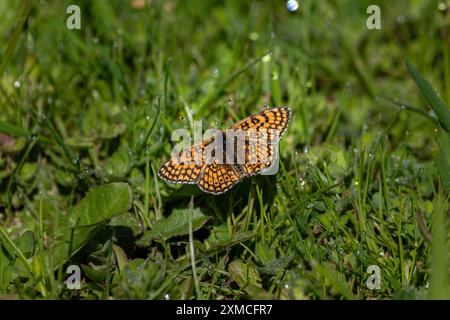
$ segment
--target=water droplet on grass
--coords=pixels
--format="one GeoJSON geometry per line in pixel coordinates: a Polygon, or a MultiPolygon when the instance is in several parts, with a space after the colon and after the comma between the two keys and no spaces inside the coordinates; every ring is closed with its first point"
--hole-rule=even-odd
{"type": "Polygon", "coordinates": [[[400,15],[396,17],[396,21],[398,24],[402,24],[404,23],[406,19],[405,18],[403,15],[400,15]]]}
{"type": "Polygon", "coordinates": [[[443,11],[445,11],[447,8],[447,6],[445,2],[440,2],[438,5],[438,10],[443,11]]]}
{"type": "Polygon", "coordinates": [[[294,12],[298,10],[299,6],[298,2],[295,0],[289,0],[288,2],[287,0],[286,6],[287,10],[291,12],[294,12]]]}
{"type": "Polygon", "coordinates": [[[249,36],[249,39],[252,41],[257,41],[259,38],[259,34],[255,32],[251,32],[249,36]]]}
{"type": "Polygon", "coordinates": [[[214,68],[212,74],[214,78],[217,78],[219,75],[219,69],[218,68],[214,68]]]}
{"type": "Polygon", "coordinates": [[[268,54],[267,54],[262,58],[262,62],[266,63],[270,61],[271,59],[271,53],[268,54]]]}

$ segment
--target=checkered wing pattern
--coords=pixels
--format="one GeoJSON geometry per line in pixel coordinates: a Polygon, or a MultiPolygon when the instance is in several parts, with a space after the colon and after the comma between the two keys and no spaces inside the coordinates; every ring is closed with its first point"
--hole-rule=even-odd
{"type": "Polygon", "coordinates": [[[244,176],[250,176],[256,174],[265,169],[271,166],[274,158],[274,144],[262,139],[257,141],[253,140],[246,141],[244,148],[244,163],[239,165],[241,170],[240,170],[244,176]]]}
{"type": "Polygon", "coordinates": [[[198,182],[199,188],[205,192],[216,194],[221,194],[227,191],[235,185],[241,179],[239,174],[236,170],[234,165],[228,164],[220,164],[214,161],[214,163],[207,165],[198,182]]]}
{"type": "Polygon", "coordinates": [[[245,131],[247,137],[244,144],[241,144],[239,148],[245,150],[234,150],[238,153],[243,153],[244,160],[244,164],[238,164],[219,163],[217,160],[212,163],[207,162],[205,158],[205,148],[214,141],[214,138],[206,140],[181,152],[162,165],[158,173],[161,178],[170,182],[179,183],[186,183],[197,184],[201,190],[208,193],[215,194],[220,194],[229,190],[244,177],[254,175],[271,166],[274,160],[276,144],[284,133],[290,120],[290,109],[286,107],[276,107],[278,108],[266,109],[259,113],[248,117],[231,126],[230,129],[245,131]]]}
{"type": "Polygon", "coordinates": [[[158,173],[159,177],[170,182],[177,183],[196,184],[205,166],[205,149],[209,144],[213,142],[213,138],[192,146],[182,151],[162,165],[158,173]]]}
{"type": "Polygon", "coordinates": [[[278,141],[284,133],[286,129],[290,119],[290,109],[286,107],[277,107],[270,109],[266,109],[257,114],[248,117],[238,122],[229,128],[234,129],[249,130],[255,130],[259,136],[264,135],[268,135],[269,140],[278,141]]]}

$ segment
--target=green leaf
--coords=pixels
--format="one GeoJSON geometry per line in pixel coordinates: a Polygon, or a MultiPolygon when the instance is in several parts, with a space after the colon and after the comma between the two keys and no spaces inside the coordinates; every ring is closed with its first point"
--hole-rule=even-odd
{"type": "Polygon", "coordinates": [[[35,242],[34,235],[32,231],[28,230],[23,233],[16,241],[17,243],[17,247],[19,248],[26,258],[30,258],[33,254],[35,249],[35,242]]]}
{"type": "Polygon", "coordinates": [[[53,248],[54,266],[58,266],[75,253],[88,241],[92,234],[99,226],[103,225],[113,217],[127,212],[131,206],[132,199],[130,187],[125,183],[112,183],[100,186],[90,190],[86,196],[71,210],[65,219],[58,235],[62,240],[53,248]]]}
{"type": "Polygon", "coordinates": [[[430,290],[429,294],[431,299],[439,299],[446,300],[450,299],[450,284],[448,274],[448,262],[447,258],[449,250],[447,240],[448,231],[446,228],[446,214],[448,210],[449,195],[444,195],[440,192],[436,197],[434,203],[434,208],[432,220],[433,227],[432,232],[431,261],[431,268],[430,275],[431,279],[430,284],[430,290]]]}
{"type": "Polygon", "coordinates": [[[13,277],[13,268],[10,261],[3,252],[1,246],[0,249],[0,294],[2,294],[7,288],[13,277]]]}
{"type": "Polygon", "coordinates": [[[72,220],[75,221],[78,227],[87,226],[99,223],[105,220],[124,213],[128,211],[131,206],[131,202],[132,200],[130,187],[125,183],[112,183],[99,186],[89,191],[85,198],[84,198],[73,208],[69,214],[72,220]]]}
{"type": "Polygon", "coordinates": [[[131,161],[129,153],[125,148],[121,148],[115,152],[106,162],[104,166],[104,171],[109,175],[114,176],[118,176],[120,177],[125,175],[131,165],[131,161]]]}
{"type": "Polygon", "coordinates": [[[209,218],[203,214],[199,208],[196,208],[191,211],[188,209],[175,209],[169,217],[156,221],[152,230],[145,232],[140,242],[149,240],[154,239],[168,239],[175,236],[179,236],[183,235],[188,234],[189,218],[188,214],[192,214],[192,227],[194,231],[200,229],[209,218]]]}
{"type": "Polygon", "coordinates": [[[244,287],[249,284],[261,287],[261,280],[258,272],[255,267],[249,264],[243,262],[239,260],[234,260],[228,265],[228,269],[233,279],[240,287],[244,287]]]}
{"type": "Polygon", "coordinates": [[[443,185],[444,189],[450,189],[450,134],[442,131],[438,138],[439,154],[436,160],[436,165],[439,172],[440,178],[443,185]]]}
{"type": "Polygon", "coordinates": [[[251,297],[257,299],[270,299],[270,297],[266,291],[262,289],[261,279],[259,274],[256,268],[251,264],[245,263],[240,260],[233,260],[228,266],[228,270],[230,273],[232,279],[251,297]]]}
{"type": "Polygon", "coordinates": [[[124,268],[128,263],[128,259],[126,254],[125,252],[120,246],[112,244],[112,248],[116,258],[117,263],[119,270],[120,273],[122,273],[124,268]]]}
{"type": "Polygon", "coordinates": [[[437,116],[441,126],[446,132],[450,133],[450,111],[446,105],[439,97],[431,86],[429,82],[425,79],[422,76],[415,67],[407,63],[408,70],[420,89],[422,94],[429,105],[437,116]]]}
{"type": "Polygon", "coordinates": [[[30,134],[27,130],[15,125],[2,121],[0,121],[0,132],[3,132],[12,136],[25,138],[29,136],[30,136],[30,134]]]}

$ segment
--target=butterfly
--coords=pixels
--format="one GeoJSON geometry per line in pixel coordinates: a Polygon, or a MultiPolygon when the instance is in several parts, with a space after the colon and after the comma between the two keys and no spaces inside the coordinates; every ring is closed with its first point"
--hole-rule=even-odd
{"type": "Polygon", "coordinates": [[[223,194],[243,179],[270,169],[277,160],[278,144],[289,123],[291,114],[289,107],[274,107],[250,116],[234,124],[225,131],[217,130],[217,134],[185,149],[175,155],[161,166],[157,176],[172,183],[196,184],[202,191],[213,194],[223,194]],[[239,133],[237,141],[231,134],[239,133]]]}

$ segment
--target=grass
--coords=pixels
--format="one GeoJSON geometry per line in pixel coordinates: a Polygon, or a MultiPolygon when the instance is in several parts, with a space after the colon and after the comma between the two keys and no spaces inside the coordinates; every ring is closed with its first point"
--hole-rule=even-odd
{"type": "Polygon", "coordinates": [[[450,141],[448,130],[450,88],[448,55],[450,3],[441,2],[381,1],[382,30],[366,29],[368,1],[301,1],[298,12],[288,12],[283,1],[245,2],[148,1],[147,6],[138,6],[139,1],[76,1],[81,9],[81,30],[66,29],[66,8],[75,1],[7,1],[0,2],[0,62],[0,299],[352,299],[449,299],[449,185],[450,141]],[[259,176],[245,180],[222,196],[205,195],[194,186],[170,185],[155,175],[172,150],[171,132],[179,128],[193,129],[193,121],[202,120],[204,129],[215,126],[222,128],[263,109],[265,105],[290,105],[293,114],[290,125],[280,144],[280,170],[276,176],[259,176]],[[81,290],[71,290],[64,284],[69,265],[81,266],[81,290]],[[380,289],[368,289],[370,265],[380,266],[381,276],[380,289]]]}

